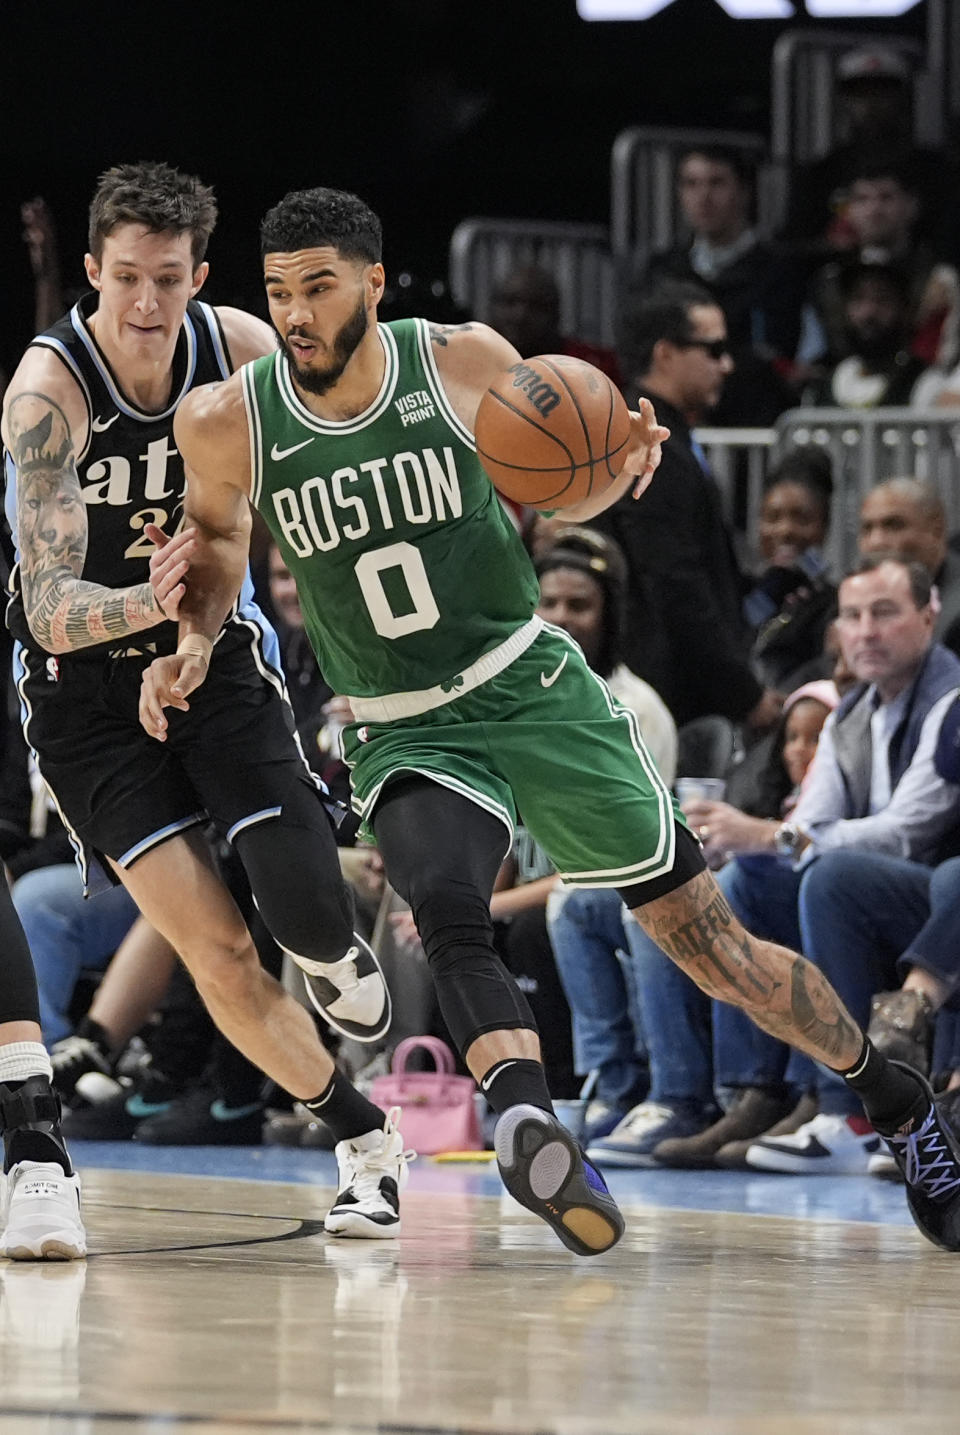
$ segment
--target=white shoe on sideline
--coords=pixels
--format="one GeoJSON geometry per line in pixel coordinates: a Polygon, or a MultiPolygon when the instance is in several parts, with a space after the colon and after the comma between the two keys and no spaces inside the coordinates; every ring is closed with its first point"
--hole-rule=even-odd
{"type": "Polygon", "coordinates": [[[397,1125],[400,1115],[400,1107],[392,1107],[387,1114],[384,1128],[338,1143],[335,1149],[338,1166],[338,1194],[324,1221],[324,1229],[331,1234],[346,1237],[382,1239],[396,1237],[400,1232],[399,1194],[408,1180],[408,1163],[415,1158],[415,1152],[404,1149],[402,1136],[397,1125]]]}
{"type": "Polygon", "coordinates": [[[845,1116],[821,1113],[804,1124],[793,1134],[757,1138],[747,1149],[746,1162],[751,1169],[789,1174],[840,1175],[867,1175],[871,1158],[881,1150],[881,1139],[872,1129],[862,1134],[856,1132],[845,1116]]]}
{"type": "Polygon", "coordinates": [[[24,1160],[15,1164],[5,1178],[3,1232],[0,1236],[0,1255],[15,1260],[72,1260],[86,1256],[86,1238],[80,1211],[80,1180],[78,1175],[67,1176],[59,1164],[24,1160]]]}

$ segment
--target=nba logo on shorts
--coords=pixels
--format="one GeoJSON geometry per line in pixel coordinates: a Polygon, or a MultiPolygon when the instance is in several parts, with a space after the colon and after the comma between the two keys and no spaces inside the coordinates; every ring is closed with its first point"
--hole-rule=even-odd
{"type": "Polygon", "coordinates": [[[50,656],[46,661],[46,670],[48,682],[59,682],[59,664],[56,656],[50,656]]]}
{"type": "Polygon", "coordinates": [[[366,743],[369,739],[369,729],[367,725],[364,725],[358,729],[357,738],[360,743],[366,743]]]}

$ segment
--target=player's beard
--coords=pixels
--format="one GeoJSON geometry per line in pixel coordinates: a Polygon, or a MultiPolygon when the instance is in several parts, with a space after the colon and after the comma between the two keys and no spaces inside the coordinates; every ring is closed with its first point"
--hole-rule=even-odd
{"type": "MultiPolygon", "coordinates": [[[[305,391],[320,396],[325,395],[340,379],[350,359],[364,337],[369,327],[369,318],[362,295],[354,312],[337,333],[332,344],[328,349],[329,361],[324,368],[301,366],[284,336],[278,334],[279,341],[296,384],[305,391]]],[[[296,337],[300,331],[293,329],[288,337],[296,337]]],[[[317,341],[311,336],[304,333],[302,337],[317,341]]]]}

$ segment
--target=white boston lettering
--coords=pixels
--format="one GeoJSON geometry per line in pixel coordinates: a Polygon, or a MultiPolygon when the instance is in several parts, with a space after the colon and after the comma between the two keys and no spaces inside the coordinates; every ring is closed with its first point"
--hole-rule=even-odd
{"type": "Polygon", "coordinates": [[[426,481],[419,455],[412,452],[404,452],[394,456],[393,465],[405,518],[412,524],[422,524],[430,521],[431,511],[426,481]],[[415,496],[408,480],[408,471],[416,490],[415,496]]]}
{"type": "Polygon", "coordinates": [[[313,552],[327,552],[338,547],[342,540],[358,541],[373,533],[376,538],[395,529],[398,521],[420,526],[462,516],[463,502],[454,452],[445,446],[440,457],[433,449],[400,453],[393,460],[392,482],[384,477],[391,464],[384,458],[365,461],[356,468],[346,467],[335,470],[329,479],[315,474],[296,489],[288,486],[272,494],[273,509],[282,535],[297,556],[306,558],[313,552]]]}

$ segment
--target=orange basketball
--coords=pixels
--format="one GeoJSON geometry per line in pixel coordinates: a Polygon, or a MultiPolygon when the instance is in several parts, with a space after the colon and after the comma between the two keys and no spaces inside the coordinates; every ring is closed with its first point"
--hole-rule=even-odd
{"type": "Polygon", "coordinates": [[[619,391],[604,373],[581,359],[563,355],[544,355],[518,361],[484,393],[476,416],[475,435],[478,456],[496,488],[508,498],[543,509],[563,509],[605,490],[622,468],[630,438],[631,422],[627,406],[619,391]]]}

